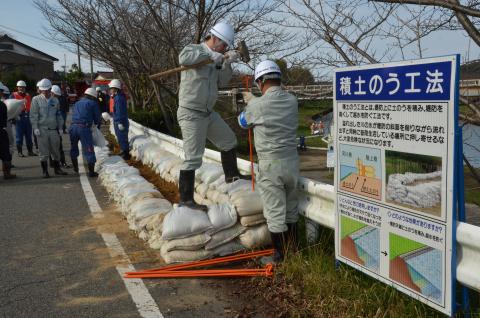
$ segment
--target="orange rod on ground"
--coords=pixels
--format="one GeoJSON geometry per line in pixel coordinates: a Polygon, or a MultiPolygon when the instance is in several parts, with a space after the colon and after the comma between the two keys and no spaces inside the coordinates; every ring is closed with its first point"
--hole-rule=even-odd
{"type": "Polygon", "coordinates": [[[238,254],[230,256],[211,259],[201,261],[197,261],[181,264],[171,265],[158,268],[154,269],[139,271],[132,272],[128,272],[125,274],[138,273],[146,273],[164,271],[172,271],[176,270],[189,268],[202,266],[206,266],[228,262],[253,258],[263,256],[272,255],[274,251],[272,248],[267,250],[245,253],[238,254]]]}
{"type": "Polygon", "coordinates": [[[234,276],[238,277],[247,276],[273,276],[273,264],[267,264],[266,268],[258,269],[232,269],[220,270],[216,269],[208,270],[198,270],[176,271],[170,271],[151,273],[141,273],[125,275],[126,278],[157,278],[180,277],[219,277],[234,276]]]}

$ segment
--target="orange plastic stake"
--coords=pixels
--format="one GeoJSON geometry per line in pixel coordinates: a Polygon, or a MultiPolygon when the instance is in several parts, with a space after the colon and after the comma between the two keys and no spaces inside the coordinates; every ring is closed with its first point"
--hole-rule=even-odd
{"type": "Polygon", "coordinates": [[[258,269],[230,269],[184,270],[186,269],[216,264],[232,262],[240,260],[251,259],[257,257],[271,255],[273,254],[273,249],[263,251],[244,253],[231,256],[217,258],[208,260],[191,262],[182,264],[166,266],[161,268],[134,272],[127,272],[124,277],[129,278],[167,278],[190,277],[247,277],[260,276],[269,277],[273,276],[273,265],[269,264],[266,267],[258,269]]]}

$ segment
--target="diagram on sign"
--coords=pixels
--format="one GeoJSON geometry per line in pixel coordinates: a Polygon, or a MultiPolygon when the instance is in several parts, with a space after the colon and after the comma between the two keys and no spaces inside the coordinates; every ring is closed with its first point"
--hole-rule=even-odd
{"type": "Polygon", "coordinates": [[[341,255],[358,264],[368,268],[373,271],[378,272],[379,268],[380,242],[379,244],[379,229],[365,224],[348,217],[342,216],[341,219],[341,255]]]}
{"type": "Polygon", "coordinates": [[[390,262],[389,269],[389,275],[392,280],[433,300],[440,304],[442,296],[442,253],[441,251],[420,243],[392,233],[389,234],[389,258],[390,262]]]}
{"type": "Polygon", "coordinates": [[[340,164],[340,184],[339,186],[341,190],[357,194],[366,197],[372,198],[377,200],[381,200],[382,189],[381,168],[381,153],[379,149],[375,149],[363,147],[340,144],[339,156],[340,164]]]}
{"type": "Polygon", "coordinates": [[[386,191],[386,202],[413,209],[436,216],[441,216],[441,204],[442,198],[441,194],[442,182],[442,161],[440,157],[431,156],[391,151],[385,151],[386,173],[387,182],[386,191]]]}

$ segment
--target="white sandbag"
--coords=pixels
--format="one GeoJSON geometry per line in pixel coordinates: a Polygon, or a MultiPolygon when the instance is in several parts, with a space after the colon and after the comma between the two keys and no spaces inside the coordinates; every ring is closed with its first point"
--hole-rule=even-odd
{"type": "Polygon", "coordinates": [[[184,206],[180,207],[176,206],[164,219],[162,236],[165,240],[169,240],[178,238],[182,238],[205,232],[213,228],[208,216],[205,212],[188,208],[184,206]]]}
{"type": "Polygon", "coordinates": [[[206,197],[211,201],[215,203],[221,203],[219,204],[230,202],[230,198],[228,195],[216,190],[214,190],[210,188],[207,192],[206,197]]]}
{"type": "Polygon", "coordinates": [[[266,224],[263,224],[258,226],[252,227],[246,230],[247,231],[239,236],[240,242],[243,246],[249,249],[266,246],[271,244],[271,237],[266,224]]]}
{"type": "Polygon", "coordinates": [[[235,181],[230,183],[224,183],[219,185],[216,189],[221,192],[223,193],[227,193],[230,195],[238,191],[246,191],[250,190],[251,192],[251,180],[250,180],[239,179],[235,181]]]}
{"type": "MultiPolygon", "coordinates": [[[[215,190],[226,185],[225,178],[219,178],[210,184],[210,188],[215,190]]],[[[226,193],[225,191],[224,193],[226,193]]]]}
{"type": "Polygon", "coordinates": [[[161,249],[162,246],[165,242],[159,233],[153,233],[150,237],[148,241],[150,248],[155,249],[161,249]]]}
{"type": "Polygon", "coordinates": [[[106,145],[106,141],[101,131],[96,127],[96,126],[92,128],[92,138],[94,146],[103,147],[106,145]]]}
{"type": "Polygon", "coordinates": [[[4,101],[4,102],[7,108],[7,116],[8,120],[14,119],[19,116],[25,104],[25,100],[9,99],[8,99],[4,101]]]}
{"type": "Polygon", "coordinates": [[[180,263],[200,260],[207,259],[213,255],[212,251],[208,251],[203,249],[192,251],[172,250],[174,251],[167,252],[165,248],[165,244],[162,245],[161,251],[161,255],[164,260],[167,264],[176,263],[180,263]]]}
{"type": "Polygon", "coordinates": [[[219,246],[213,250],[213,255],[211,256],[220,256],[220,257],[228,255],[235,254],[246,249],[245,248],[238,240],[234,240],[219,246]]]}
{"type": "Polygon", "coordinates": [[[210,230],[208,234],[212,234],[231,227],[237,222],[237,214],[235,209],[233,205],[228,203],[224,204],[213,204],[208,206],[208,217],[214,228],[210,230]]]}
{"type": "Polygon", "coordinates": [[[263,215],[264,214],[256,214],[252,215],[240,217],[240,222],[243,226],[248,227],[249,227],[264,223],[266,222],[266,220],[263,215]]]}
{"type": "Polygon", "coordinates": [[[198,250],[204,247],[205,245],[211,238],[210,236],[204,233],[199,234],[188,237],[179,239],[169,240],[164,243],[164,248],[166,252],[174,250],[180,250],[191,251],[198,250]]]}
{"type": "Polygon", "coordinates": [[[194,199],[198,204],[207,205],[207,206],[215,203],[212,202],[212,201],[199,195],[197,192],[194,192],[194,199]]]}
{"type": "Polygon", "coordinates": [[[203,163],[201,167],[196,171],[196,178],[201,180],[203,183],[210,184],[217,180],[222,174],[222,178],[223,176],[223,169],[219,166],[221,165],[210,163],[203,163]]]}
{"type": "Polygon", "coordinates": [[[138,235],[138,237],[144,241],[148,241],[149,239],[149,235],[147,231],[145,230],[141,230],[138,235]]]}
{"type": "Polygon", "coordinates": [[[165,199],[153,198],[149,198],[132,204],[130,210],[135,222],[137,222],[149,216],[159,213],[165,214],[172,210],[172,206],[170,202],[165,199]]]}
{"type": "Polygon", "coordinates": [[[244,192],[240,191],[237,191],[230,196],[230,199],[236,208],[239,215],[241,216],[245,216],[262,213],[263,211],[263,202],[259,193],[255,191],[256,192],[248,191],[244,192]]]}
{"type": "Polygon", "coordinates": [[[208,189],[208,184],[202,183],[201,183],[197,185],[195,190],[201,197],[205,198],[208,196],[206,195],[209,188],[208,189]]]}
{"type": "Polygon", "coordinates": [[[143,156],[143,160],[142,158],[143,163],[151,166],[155,163],[156,159],[161,157],[166,154],[164,150],[158,145],[154,143],[152,143],[148,145],[144,151],[143,156]]]}
{"type": "Polygon", "coordinates": [[[148,188],[150,189],[144,188],[129,188],[124,190],[121,203],[123,209],[127,209],[130,210],[130,207],[134,202],[142,200],[148,198],[163,198],[162,194],[158,191],[159,190],[148,188]]]}
{"type": "Polygon", "coordinates": [[[164,158],[157,164],[155,169],[157,173],[161,175],[162,176],[169,172],[173,167],[177,165],[182,163],[182,161],[180,158],[173,156],[169,156],[164,159],[164,158]]]}
{"type": "Polygon", "coordinates": [[[179,180],[179,177],[180,171],[183,165],[183,162],[181,162],[176,164],[170,169],[169,173],[171,176],[171,180],[170,182],[177,184],[178,184],[179,180]]]}
{"type": "Polygon", "coordinates": [[[138,222],[138,228],[146,230],[148,232],[152,231],[155,227],[159,226],[156,224],[160,223],[163,223],[163,220],[166,215],[165,213],[158,213],[147,217],[143,219],[138,222]]]}
{"type": "Polygon", "coordinates": [[[243,225],[237,223],[237,224],[232,227],[226,229],[211,235],[211,240],[206,244],[205,249],[208,250],[212,250],[218,247],[219,246],[224,244],[233,240],[246,231],[246,228],[242,226],[243,225]]]}

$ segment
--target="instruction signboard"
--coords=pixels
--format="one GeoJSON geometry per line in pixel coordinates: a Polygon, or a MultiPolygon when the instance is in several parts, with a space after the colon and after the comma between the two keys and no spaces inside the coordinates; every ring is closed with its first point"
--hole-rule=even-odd
{"type": "Polygon", "coordinates": [[[455,140],[458,76],[458,55],[420,60],[336,69],[334,77],[335,165],[336,220],[336,258],[400,290],[446,314],[452,314],[452,283],[454,279],[455,263],[451,261],[454,254],[454,173],[455,140]]]}

